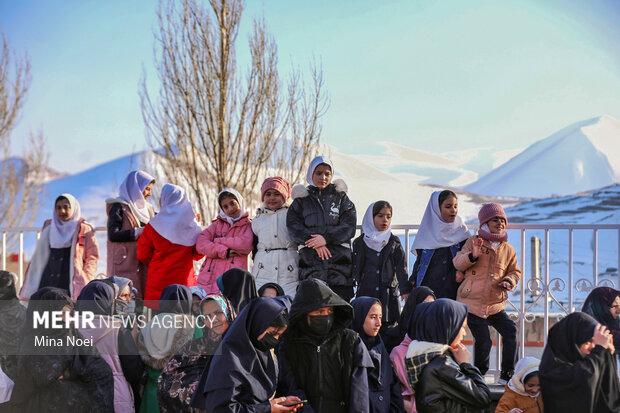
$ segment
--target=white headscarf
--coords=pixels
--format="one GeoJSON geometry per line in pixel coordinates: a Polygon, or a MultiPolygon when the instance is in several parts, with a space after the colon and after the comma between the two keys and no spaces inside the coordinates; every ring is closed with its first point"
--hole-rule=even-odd
{"type": "Polygon", "coordinates": [[[527,356],[521,359],[516,363],[515,368],[515,372],[511,379],[508,383],[508,387],[515,392],[523,396],[536,397],[538,396],[538,393],[533,396],[526,392],[524,385],[524,379],[527,375],[531,373],[539,370],[540,360],[534,357],[527,356]]]}
{"type": "Polygon", "coordinates": [[[314,185],[312,178],[315,168],[321,164],[325,164],[330,166],[331,170],[332,176],[334,175],[334,167],[332,161],[326,157],[322,156],[317,156],[311,161],[307,171],[306,178],[308,185],[314,185]]]}
{"type": "Polygon", "coordinates": [[[466,239],[471,236],[461,217],[457,215],[453,223],[448,223],[442,219],[439,204],[439,195],[442,191],[433,192],[428,203],[419,229],[412,246],[411,251],[414,255],[417,255],[417,249],[434,249],[452,246],[466,239]]]}
{"type": "Polygon", "coordinates": [[[71,215],[69,221],[62,221],[57,215],[54,208],[52,223],[50,230],[50,248],[65,248],[71,246],[72,240],[81,216],[81,211],[79,203],[75,197],[68,193],[64,193],[60,195],[69,201],[71,209],[71,215]]]}
{"type": "Polygon", "coordinates": [[[150,225],[155,229],[158,234],[175,244],[186,246],[191,246],[195,245],[197,237],[201,233],[202,229],[195,219],[195,215],[192,206],[184,189],[178,186],[171,184],[165,184],[162,189],[160,199],[160,203],[161,211],[150,220],[150,225]]]}
{"type": "Polygon", "coordinates": [[[220,211],[219,216],[223,219],[227,221],[231,226],[237,221],[243,217],[245,210],[245,205],[243,197],[241,196],[239,192],[232,188],[226,188],[219,192],[218,197],[218,203],[219,205],[220,196],[225,193],[229,193],[235,197],[240,207],[240,212],[238,216],[233,218],[225,214],[220,206],[220,211]]]}
{"type": "Polygon", "coordinates": [[[364,216],[362,224],[362,231],[364,235],[363,240],[368,247],[378,252],[380,252],[388,242],[391,236],[391,222],[389,228],[385,231],[378,231],[374,223],[373,209],[376,202],[369,206],[364,216]]]}
{"type": "Polygon", "coordinates": [[[132,211],[141,223],[148,223],[151,217],[149,211],[148,204],[142,193],[149,184],[155,180],[155,178],[144,171],[136,170],[129,173],[125,179],[121,184],[119,188],[119,196],[128,203],[132,211]]]}

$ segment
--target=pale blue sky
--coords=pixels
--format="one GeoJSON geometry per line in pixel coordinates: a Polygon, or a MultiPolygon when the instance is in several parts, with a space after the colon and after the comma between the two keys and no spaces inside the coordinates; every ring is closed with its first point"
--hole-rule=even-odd
{"type": "MultiPolygon", "coordinates": [[[[279,47],[281,71],[285,73],[292,63],[305,67],[312,56],[321,60],[332,105],[323,120],[323,140],[346,153],[373,153],[377,141],[393,141],[426,151],[443,152],[488,146],[499,151],[523,147],[572,123],[606,113],[620,120],[620,2],[614,0],[520,1],[472,1],[249,0],[242,24],[248,29],[252,18],[264,15],[279,47]]],[[[156,1],[88,1],[0,0],[0,28],[18,53],[28,52],[32,66],[32,85],[15,138],[24,138],[30,130],[43,129],[51,148],[51,166],[62,171],[74,172],[145,147],[144,131],[137,92],[143,66],[147,71],[152,92],[157,90],[157,80],[152,68],[153,29],[156,25],[156,1]]],[[[247,37],[244,31],[239,37],[239,61],[244,64],[247,37]]]]}

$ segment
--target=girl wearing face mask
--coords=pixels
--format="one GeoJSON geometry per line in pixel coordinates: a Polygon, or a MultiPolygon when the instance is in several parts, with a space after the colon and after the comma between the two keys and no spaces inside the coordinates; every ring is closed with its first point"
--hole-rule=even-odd
{"type": "Polygon", "coordinates": [[[470,237],[453,261],[454,266],[460,271],[457,275],[457,281],[463,281],[458,291],[457,300],[466,304],[469,310],[468,324],[474,338],[475,364],[483,375],[487,373],[492,342],[489,331],[489,325],[496,329],[502,336],[502,363],[499,384],[506,384],[514,372],[514,365],[517,352],[516,337],[517,330],[516,325],[505,312],[505,302],[508,298],[508,291],[512,291],[518,284],[521,274],[514,248],[507,242],[508,236],[505,230],[507,218],[502,206],[493,202],[482,206],[478,215],[480,226],[477,236],[470,237]]]}
{"type": "Polygon", "coordinates": [[[231,268],[239,268],[247,270],[248,266],[248,256],[253,248],[253,235],[249,216],[245,209],[244,201],[240,193],[230,187],[221,191],[218,195],[218,203],[220,207],[220,212],[218,216],[198,237],[196,245],[197,250],[206,258],[200,270],[196,284],[202,288],[208,293],[220,293],[216,281],[218,277],[231,268]]]}
{"type": "Polygon", "coordinates": [[[389,413],[404,412],[404,408],[399,381],[395,374],[387,351],[379,334],[382,323],[382,306],[380,301],[375,298],[367,297],[358,297],[351,302],[354,312],[353,328],[360,336],[368,350],[374,366],[368,373],[369,397],[369,407],[371,413],[389,413]]]}
{"type": "Polygon", "coordinates": [[[229,302],[220,294],[210,294],[199,303],[199,322],[197,326],[202,327],[202,336],[191,341],[178,350],[163,370],[158,380],[157,395],[161,412],[171,412],[190,411],[190,403],[197,387],[203,371],[207,369],[218,347],[233,321],[233,314],[229,302]]]}
{"type": "Polygon", "coordinates": [[[367,349],[357,332],[346,328],[353,319],[353,308],[320,280],[309,279],[301,282],[291,308],[290,317],[290,328],[281,347],[282,390],[287,394],[291,394],[309,402],[304,411],[320,413],[369,413],[368,382],[368,370],[374,367],[367,349]]]}
{"type": "Polygon", "coordinates": [[[620,389],[615,361],[613,357],[615,350],[612,337],[607,329],[586,313],[575,312],[566,316],[550,329],[539,370],[541,392],[547,412],[563,412],[604,413],[620,411],[620,389]]]}
{"type": "Polygon", "coordinates": [[[264,207],[259,208],[252,222],[252,229],[255,236],[256,248],[252,272],[256,280],[256,285],[259,289],[267,283],[278,283],[284,290],[285,294],[294,297],[298,281],[298,262],[297,245],[290,238],[286,224],[288,209],[286,202],[290,197],[290,186],[287,180],[280,177],[269,177],[263,183],[261,189],[261,198],[264,207]]]}
{"type": "Polygon", "coordinates": [[[144,171],[136,170],[129,173],[119,187],[119,197],[106,199],[106,211],[108,216],[107,227],[108,240],[107,245],[107,274],[129,278],[139,290],[139,299],[142,299],[145,289],[147,268],[137,259],[137,241],[145,226],[155,214],[153,207],[148,201],[152,194],[155,178],[144,171]]]}
{"type": "Polygon", "coordinates": [[[462,219],[458,214],[458,200],[456,194],[449,190],[434,192],[431,196],[412,246],[411,251],[416,257],[410,281],[414,287],[427,286],[433,290],[437,298],[447,298],[456,299],[458,284],[456,280],[456,272],[452,260],[470,235],[462,219]]]}
{"type": "Polygon", "coordinates": [[[544,413],[544,408],[542,399],[540,396],[540,385],[538,372],[540,361],[533,357],[525,357],[518,361],[515,367],[515,373],[506,386],[502,397],[499,401],[495,411],[497,413],[544,413]]]}
{"type": "Polygon", "coordinates": [[[339,179],[332,182],[334,171],[333,163],[324,156],[318,156],[311,161],[306,175],[307,187],[296,185],[292,191],[293,201],[287,215],[287,225],[291,240],[303,247],[299,251],[299,280],[314,278],[326,282],[331,289],[348,302],[354,297],[354,280],[352,276],[352,257],[350,245],[356,229],[356,211],[354,205],[347,195],[347,187],[343,180],[339,179]]]}
{"type": "Polygon", "coordinates": [[[281,397],[276,391],[278,384],[278,370],[279,360],[274,350],[278,345],[281,336],[287,328],[287,307],[291,301],[266,298],[256,298],[245,307],[231,326],[220,346],[210,365],[205,390],[205,404],[202,408],[214,413],[237,411],[276,412],[295,412],[301,405],[288,407],[284,404],[301,401],[298,397],[292,396],[281,397]]]}
{"type": "Polygon", "coordinates": [[[400,312],[397,294],[397,288],[405,301],[411,289],[408,278],[405,253],[399,240],[391,231],[392,207],[387,201],[378,201],[369,206],[364,216],[362,224],[362,233],[353,243],[353,275],[358,284],[356,295],[360,297],[365,296],[377,298],[383,304],[383,330],[394,325],[399,320],[400,312]]]}
{"type": "Polygon", "coordinates": [[[79,202],[71,195],[66,193],[61,195],[55,200],[53,218],[45,222],[25,276],[25,280],[20,292],[20,300],[28,300],[33,293],[42,287],[55,287],[67,291],[73,300],[77,298],[82,288],[95,276],[99,255],[98,245],[96,240],[94,227],[82,218],[79,202]]]}

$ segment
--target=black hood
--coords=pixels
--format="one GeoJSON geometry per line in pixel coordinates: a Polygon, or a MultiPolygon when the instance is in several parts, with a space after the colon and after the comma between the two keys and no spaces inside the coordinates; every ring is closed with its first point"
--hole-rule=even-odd
{"type": "Polygon", "coordinates": [[[300,321],[305,321],[305,316],[310,312],[323,307],[334,307],[334,326],[348,327],[353,319],[353,310],[352,306],[335,293],[322,281],[315,279],[307,279],[299,283],[297,291],[290,310],[289,323],[290,327],[296,327],[300,321]]]}

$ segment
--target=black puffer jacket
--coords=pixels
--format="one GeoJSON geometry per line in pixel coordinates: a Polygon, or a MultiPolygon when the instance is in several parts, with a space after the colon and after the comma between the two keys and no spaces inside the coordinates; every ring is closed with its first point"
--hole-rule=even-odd
{"type": "Polygon", "coordinates": [[[305,187],[298,185],[293,188],[293,196],[294,200],[288,211],[287,218],[287,225],[291,239],[302,246],[314,234],[320,234],[326,239],[327,247],[332,255],[330,259],[324,261],[319,258],[315,250],[311,248],[302,248],[299,252],[299,279],[303,280],[310,277],[320,279],[326,282],[331,286],[350,286],[354,285],[351,273],[351,252],[350,243],[355,233],[356,225],[356,208],[346,194],[346,185],[339,178],[322,190],[312,186],[305,187]]]}

